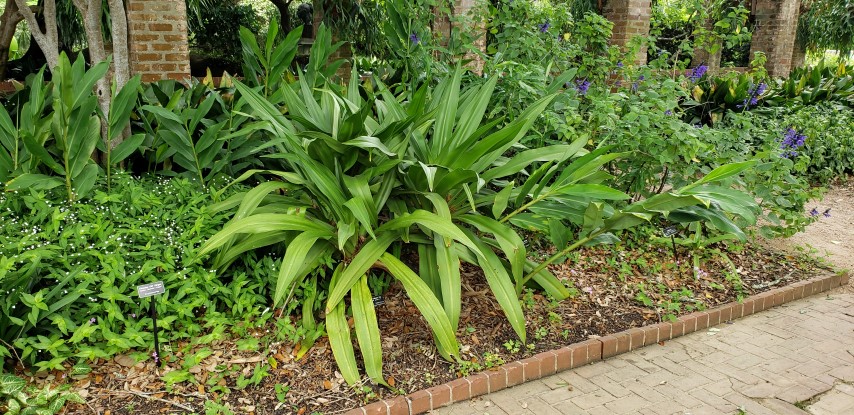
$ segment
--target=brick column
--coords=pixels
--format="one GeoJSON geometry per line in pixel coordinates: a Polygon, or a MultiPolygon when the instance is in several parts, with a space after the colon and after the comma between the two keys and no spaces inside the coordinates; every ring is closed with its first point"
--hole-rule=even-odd
{"type": "Polygon", "coordinates": [[[132,74],[142,73],[142,79],[148,82],[163,79],[188,80],[190,75],[188,36],[185,2],[172,0],[126,0],[129,30],[128,36],[132,74]]]}
{"type": "MultiPolygon", "coordinates": [[[[433,23],[433,32],[439,34],[442,45],[446,45],[452,33],[452,27],[461,30],[467,29],[458,26],[458,24],[452,22],[452,17],[465,17],[476,7],[481,0],[454,0],[453,5],[451,10],[452,16],[448,16],[436,9],[436,17],[433,23]]],[[[481,32],[474,42],[474,46],[482,52],[485,52],[486,42],[485,27],[482,22],[473,22],[475,26],[475,30],[480,30],[481,32]]],[[[478,56],[472,55],[467,55],[464,59],[472,59],[472,69],[478,73],[482,73],[484,62],[478,56]]]]}
{"type": "MultiPolygon", "coordinates": [[[[691,67],[696,67],[702,64],[706,64],[712,73],[716,73],[721,68],[721,59],[723,48],[722,43],[720,39],[715,39],[709,44],[703,45],[703,47],[695,46],[691,67]],[[712,53],[712,49],[716,49],[716,52],[712,53]]],[[[705,30],[711,32],[714,28],[714,21],[710,19],[706,21],[704,26],[705,30]]]]}
{"type": "Polygon", "coordinates": [[[800,4],[800,0],[755,0],[753,12],[756,23],[756,28],[754,32],[751,47],[751,60],[755,52],[760,51],[765,53],[767,57],[766,68],[771,76],[787,76],[792,68],[792,61],[800,4]]]}
{"type": "MultiPolygon", "coordinates": [[[[603,15],[614,24],[611,42],[612,44],[624,47],[636,36],[641,36],[645,37],[649,35],[650,27],[651,5],[649,0],[606,0],[603,10],[603,15]]],[[[642,65],[646,63],[646,48],[642,48],[639,52],[635,60],[636,64],[642,65]]]]}

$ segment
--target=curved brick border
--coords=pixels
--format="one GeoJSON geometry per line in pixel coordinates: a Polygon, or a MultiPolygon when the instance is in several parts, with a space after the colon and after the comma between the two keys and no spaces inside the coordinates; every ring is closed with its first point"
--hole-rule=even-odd
{"type": "Polygon", "coordinates": [[[415,415],[475,397],[491,393],[529,381],[538,379],[660,342],[668,340],[819,293],[848,284],[849,273],[818,277],[758,294],[738,302],[734,302],[701,312],[696,312],[679,317],[675,322],[665,322],[639,328],[632,328],[621,332],[574,344],[558,349],[541,353],[519,361],[508,363],[495,369],[458,379],[404,396],[377,402],[348,411],[345,415],[415,415]]]}

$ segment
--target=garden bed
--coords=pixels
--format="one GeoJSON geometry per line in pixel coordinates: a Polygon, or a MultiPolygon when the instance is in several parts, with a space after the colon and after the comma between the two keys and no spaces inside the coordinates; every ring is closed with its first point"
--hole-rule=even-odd
{"type": "MultiPolygon", "coordinates": [[[[159,374],[186,368],[193,379],[166,387],[150,359],[137,364],[126,356],[93,363],[93,372],[73,382],[88,404],[68,407],[68,413],[101,413],[120,414],[204,411],[206,401],[218,402],[236,413],[336,414],[376,400],[412,392],[534,354],[631,328],[666,321],[676,316],[730,302],[823,273],[827,268],[813,261],[750,245],[728,250],[705,249],[699,270],[693,268],[693,253],[680,248],[679,266],[675,266],[669,245],[659,244],[650,249],[633,249],[629,246],[587,248],[579,252],[575,260],[551,269],[559,277],[573,282],[575,297],[557,303],[539,294],[526,293],[522,299],[527,319],[528,346],[519,343],[482,277],[474,269],[464,268],[463,306],[459,334],[464,363],[453,365],[438,357],[430,331],[399,286],[392,285],[377,310],[383,341],[384,375],[395,390],[366,384],[350,390],[337,370],[326,338],[321,339],[300,359],[295,361],[295,346],[275,341],[275,323],[255,328],[232,326],[232,339],[199,346],[180,343],[167,344],[162,355],[167,362],[159,374]],[[188,357],[206,347],[212,354],[189,368],[188,357]],[[741,280],[726,277],[722,271],[736,266],[741,280]],[[255,374],[259,385],[247,385],[255,374]],[[258,370],[269,372],[264,376],[256,374],[258,370]],[[250,351],[245,345],[255,343],[250,351]]],[[[42,382],[62,379],[63,373],[42,374],[42,382]]]]}

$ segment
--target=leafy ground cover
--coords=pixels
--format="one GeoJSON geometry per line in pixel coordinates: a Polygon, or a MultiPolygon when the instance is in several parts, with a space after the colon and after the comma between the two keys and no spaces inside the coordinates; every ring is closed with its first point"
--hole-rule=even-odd
{"type": "MultiPolygon", "coordinates": [[[[335,414],[380,398],[408,393],[537,353],[596,336],[666,320],[696,310],[701,310],[829,271],[825,265],[800,256],[775,252],[750,244],[729,247],[715,246],[703,251],[680,250],[679,266],[674,263],[669,244],[655,242],[653,250],[637,243],[652,235],[637,235],[638,240],[613,247],[587,248],[578,252],[578,262],[551,268],[561,279],[572,282],[573,297],[560,302],[529,290],[520,298],[526,315],[529,344],[522,344],[498,308],[483,276],[471,266],[463,269],[466,278],[459,336],[463,361],[453,364],[439,357],[432,345],[432,334],[401,287],[394,283],[383,296],[383,304],[377,307],[378,325],[383,334],[384,372],[390,388],[363,383],[350,389],[336,368],[328,342],[320,340],[305,353],[276,334],[280,326],[274,322],[250,321],[229,327],[226,337],[208,344],[181,338],[167,343],[164,368],[157,369],[149,357],[138,363],[126,354],[93,363],[94,371],[70,381],[96,411],[122,414],[161,412],[230,413],[312,413],[335,414]],[[690,265],[694,257],[702,258],[699,271],[690,265]],[[725,271],[733,267],[738,270],[738,278],[725,271]]],[[[41,372],[41,382],[55,382],[63,377],[63,372],[41,372]]],[[[89,413],[91,408],[83,405],[69,408],[69,413],[89,413]]]]}
{"type": "Polygon", "coordinates": [[[0,219],[0,288],[9,294],[0,304],[0,353],[6,362],[0,394],[25,411],[55,412],[63,401],[81,398],[55,389],[31,389],[27,383],[71,385],[88,400],[76,412],[95,404],[112,413],[175,409],[208,413],[333,412],[384,396],[405,392],[547,348],[731,300],[809,274],[816,266],[743,244],[751,234],[790,235],[825,217],[808,203],[823,191],[814,185],[850,173],[851,70],[843,64],[807,69],[779,82],[766,78],[760,55],[746,74],[714,76],[662,51],[647,67],[625,64],[635,53],[608,46],[611,24],[599,15],[573,16],[567,8],[541,9],[516,1],[492,20],[495,38],[522,39],[490,51],[483,77],[466,69],[457,59],[466,49],[445,48],[410,2],[389,1],[385,35],[395,38],[396,56],[381,64],[394,70],[361,77],[355,67],[348,82],[339,82],[332,32],[320,26],[307,65],[295,64],[301,29],[282,35],[274,24],[260,40],[250,29],[242,29],[243,80],[140,83],[138,77],[116,91],[110,110],[99,110],[91,86],[108,68],[62,57],[47,83],[44,70],[34,75],[0,107],[0,219]],[[160,356],[153,356],[149,299],[136,298],[136,285],[162,280],[167,292],[156,298],[164,347],[160,356]],[[665,224],[677,231],[674,240],[660,236],[665,224]],[[537,26],[512,25],[527,15],[537,26]]]}

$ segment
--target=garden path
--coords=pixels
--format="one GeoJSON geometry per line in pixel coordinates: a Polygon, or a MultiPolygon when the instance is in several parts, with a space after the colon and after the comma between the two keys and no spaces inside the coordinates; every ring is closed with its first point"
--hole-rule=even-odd
{"type": "Polygon", "coordinates": [[[850,178],[846,183],[839,184],[830,188],[821,201],[814,201],[806,206],[810,209],[815,208],[818,213],[818,220],[812,224],[804,231],[786,239],[767,240],[766,245],[779,249],[797,249],[802,246],[808,250],[814,249],[818,255],[824,256],[834,265],[839,268],[854,271],[854,178],[850,178]],[[829,208],[828,217],[823,213],[829,208]]]}
{"type": "Polygon", "coordinates": [[[600,362],[524,384],[476,399],[433,411],[437,415],[598,414],[661,414],[838,415],[854,413],[854,284],[823,294],[800,300],[710,329],[620,355],[600,362]]]}
{"type": "MultiPolygon", "coordinates": [[[[713,328],[624,354],[609,359],[435,411],[436,415],[599,414],[668,414],[831,415],[854,414],[854,278],[851,284],[824,294],[800,300],[713,328]]],[[[820,213],[831,207],[830,217],[822,216],[804,232],[786,240],[768,242],[773,246],[788,249],[802,245],[816,249],[838,268],[854,270],[854,180],[845,184],[833,187],[822,201],[814,203],[820,213]]]]}

